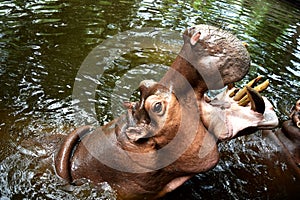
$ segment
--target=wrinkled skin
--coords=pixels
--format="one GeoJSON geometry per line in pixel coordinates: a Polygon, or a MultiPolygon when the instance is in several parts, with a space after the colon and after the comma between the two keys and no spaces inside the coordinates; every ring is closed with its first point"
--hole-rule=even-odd
{"type": "Polygon", "coordinates": [[[281,150],[281,152],[287,160],[287,162],[294,166],[295,170],[296,171],[297,171],[299,178],[300,176],[300,168],[299,170],[300,164],[300,100],[298,100],[295,105],[294,107],[293,105],[292,111],[290,115],[290,119],[284,122],[283,121],[282,127],[276,130],[277,131],[266,130],[263,132],[265,136],[271,138],[276,144],[280,146],[281,150]]]}
{"type": "Polygon", "coordinates": [[[252,104],[263,105],[264,110],[260,113],[255,111],[252,106],[241,107],[227,95],[235,88],[226,90],[213,99],[209,99],[205,94],[208,89],[219,89],[231,83],[241,80],[249,70],[250,62],[249,54],[243,44],[234,36],[226,32],[211,26],[201,25],[186,30],[183,35],[184,44],[179,54],[170,68],[159,82],[149,81],[143,81],[140,85],[140,102],[126,102],[127,113],[102,127],[96,128],[85,126],[78,128],[67,136],[56,157],[55,164],[57,174],[71,183],[82,178],[87,178],[96,184],[105,181],[109,183],[117,192],[120,199],[154,199],[162,196],[178,187],[194,175],[211,169],[218,163],[219,155],[217,144],[222,141],[231,139],[246,134],[252,133],[259,129],[265,129],[274,128],[278,122],[277,118],[269,101],[260,96],[256,96],[258,100],[252,104]]]}

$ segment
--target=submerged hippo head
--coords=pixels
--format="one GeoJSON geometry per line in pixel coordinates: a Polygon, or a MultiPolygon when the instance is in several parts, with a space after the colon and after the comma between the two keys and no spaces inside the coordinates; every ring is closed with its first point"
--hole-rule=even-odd
{"type": "Polygon", "coordinates": [[[263,130],[263,134],[266,138],[271,139],[270,143],[276,143],[276,149],[279,153],[275,160],[280,160],[286,162],[289,166],[289,170],[293,172],[297,178],[300,176],[300,168],[299,170],[300,162],[300,100],[298,100],[291,110],[291,114],[289,115],[290,119],[283,122],[282,127],[276,130],[263,130]]]}
{"type": "Polygon", "coordinates": [[[210,169],[216,165],[219,159],[217,145],[221,141],[231,139],[240,135],[251,133],[258,129],[271,128],[277,125],[277,118],[269,102],[252,89],[247,89],[248,95],[251,101],[251,106],[241,106],[228,95],[234,88],[227,90],[213,99],[209,99],[205,94],[210,89],[219,89],[243,78],[250,68],[250,58],[246,49],[238,39],[229,33],[214,27],[205,25],[199,25],[184,31],[184,44],[179,54],[170,68],[159,82],[149,81],[143,81],[140,85],[140,100],[136,102],[125,102],[126,114],[104,126],[93,130],[88,126],[77,129],[67,137],[56,157],[55,165],[57,174],[71,182],[81,178],[87,178],[96,183],[107,181],[119,194],[121,198],[130,199],[148,198],[152,199],[163,195],[179,186],[193,175],[210,169]]]}
{"type": "Polygon", "coordinates": [[[277,131],[277,135],[283,144],[288,150],[292,157],[292,158],[297,165],[300,166],[300,100],[298,100],[295,105],[294,107],[293,105],[292,111],[290,115],[290,120],[283,122],[282,127],[282,128],[277,131]]]}

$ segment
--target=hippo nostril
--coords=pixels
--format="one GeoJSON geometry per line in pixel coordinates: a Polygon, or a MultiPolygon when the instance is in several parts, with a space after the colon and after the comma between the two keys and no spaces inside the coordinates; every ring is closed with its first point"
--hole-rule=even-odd
{"type": "Polygon", "coordinates": [[[131,127],[136,125],[136,122],[133,116],[133,114],[134,114],[132,110],[128,110],[127,115],[128,116],[127,119],[127,123],[128,127],[131,127]]]}
{"type": "Polygon", "coordinates": [[[190,33],[197,28],[195,27],[190,27],[188,30],[189,34],[190,33]]]}
{"type": "Polygon", "coordinates": [[[133,111],[133,116],[134,118],[137,122],[137,124],[149,124],[150,122],[150,118],[148,114],[144,108],[140,109],[136,109],[134,113],[133,111]]]}
{"type": "Polygon", "coordinates": [[[192,46],[195,46],[199,40],[201,35],[201,33],[202,32],[198,31],[194,33],[193,33],[190,39],[190,42],[192,46]]]}

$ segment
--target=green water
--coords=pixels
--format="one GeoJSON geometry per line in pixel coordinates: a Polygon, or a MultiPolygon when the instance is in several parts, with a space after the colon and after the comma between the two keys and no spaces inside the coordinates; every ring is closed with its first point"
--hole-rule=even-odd
{"type": "MultiPolygon", "coordinates": [[[[287,119],[286,114],[291,106],[300,96],[300,8],[284,1],[268,0],[259,0],[215,1],[211,0],[195,1],[116,1],[74,0],[70,1],[50,0],[31,0],[27,1],[11,0],[2,0],[0,4],[0,155],[0,199],[96,199],[113,199],[114,195],[107,185],[103,185],[101,191],[88,184],[73,188],[73,192],[67,192],[64,188],[62,181],[57,178],[51,166],[51,143],[42,136],[58,133],[66,134],[74,127],[94,122],[88,114],[82,111],[72,99],[73,86],[82,63],[92,50],[103,42],[122,32],[147,27],[163,28],[172,31],[178,31],[178,36],[186,27],[196,24],[211,24],[231,31],[248,44],[252,60],[251,71],[240,84],[243,84],[259,74],[269,79],[271,84],[264,94],[271,100],[281,121],[287,119]],[[38,140],[31,143],[28,148],[22,148],[26,140],[38,140]]],[[[300,182],[294,182],[284,163],[278,163],[279,175],[275,177],[261,162],[263,155],[276,151],[264,141],[259,132],[254,135],[238,139],[221,146],[222,155],[220,164],[212,171],[197,176],[164,199],[269,199],[292,198],[289,188],[299,188],[300,182]]],[[[112,95],[119,85],[126,85],[124,75],[130,80],[150,74],[161,74],[176,56],[176,48],[171,51],[152,49],[138,49],[116,58],[109,56],[109,63],[102,77],[94,82],[97,86],[97,94],[94,98],[98,123],[103,124],[122,111],[121,105],[115,102],[116,99],[135,99],[136,93],[130,95],[117,92],[117,96],[112,95]]],[[[180,38],[173,41],[180,44],[180,38]]]]}

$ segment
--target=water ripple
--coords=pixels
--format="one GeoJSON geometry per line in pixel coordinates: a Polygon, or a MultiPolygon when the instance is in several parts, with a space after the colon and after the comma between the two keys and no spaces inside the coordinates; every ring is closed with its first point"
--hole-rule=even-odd
{"type": "MultiPolygon", "coordinates": [[[[23,140],[40,139],[45,145],[48,142],[40,138],[46,135],[52,136],[58,133],[65,135],[76,126],[91,123],[91,115],[78,107],[80,102],[71,99],[74,80],[81,63],[91,50],[105,40],[122,31],[140,27],[159,27],[182,31],[188,26],[201,23],[215,25],[231,31],[248,44],[252,59],[251,71],[238,85],[242,85],[259,74],[271,80],[271,85],[264,93],[272,102],[280,119],[286,119],[290,108],[299,97],[300,79],[300,28],[299,8],[290,6],[282,1],[272,0],[257,0],[217,1],[213,0],[197,1],[155,1],[151,0],[131,1],[76,1],[68,2],[56,0],[26,1],[3,0],[0,5],[0,130],[1,134],[0,147],[0,183],[1,199],[72,199],[115,198],[108,185],[104,185],[100,192],[89,183],[66,192],[64,185],[56,176],[44,153],[52,154],[34,142],[30,148],[21,145],[23,140]]],[[[183,196],[189,199],[224,199],[255,198],[260,199],[273,197],[279,199],[285,187],[266,165],[265,160],[271,159],[278,150],[258,133],[251,136],[236,139],[220,146],[221,158],[219,165],[212,171],[198,175],[166,199],[173,199],[183,196]],[[281,188],[275,191],[278,184],[281,188]]],[[[87,99],[95,104],[99,121],[104,124],[123,111],[120,101],[138,100],[138,91],[130,91],[132,81],[135,77],[146,78],[148,74],[153,74],[152,78],[157,79],[172,62],[176,55],[167,50],[170,45],[180,46],[182,42],[167,35],[159,39],[165,46],[158,44],[156,48],[144,49],[138,48],[118,58],[112,57],[106,58],[107,64],[105,73],[98,79],[87,77],[93,83],[98,85],[95,99],[87,99]]],[[[273,165],[283,175],[289,178],[285,163],[278,162],[273,165]]],[[[115,52],[125,44],[117,44],[115,52]]]]}

